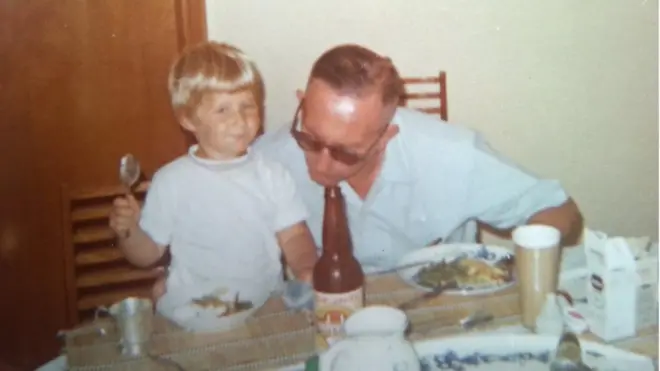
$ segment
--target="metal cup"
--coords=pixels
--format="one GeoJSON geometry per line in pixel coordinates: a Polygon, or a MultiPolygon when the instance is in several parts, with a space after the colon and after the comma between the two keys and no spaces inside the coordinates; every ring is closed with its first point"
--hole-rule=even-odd
{"type": "Polygon", "coordinates": [[[122,355],[131,356],[141,356],[147,354],[147,346],[151,338],[153,331],[153,306],[150,299],[130,297],[112,305],[107,312],[112,316],[117,327],[120,338],[119,344],[122,355]]]}

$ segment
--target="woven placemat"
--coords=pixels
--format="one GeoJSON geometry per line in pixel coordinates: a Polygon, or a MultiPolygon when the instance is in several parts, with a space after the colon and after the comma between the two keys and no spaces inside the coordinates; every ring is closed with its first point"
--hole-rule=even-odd
{"type": "MultiPolygon", "coordinates": [[[[473,296],[461,296],[443,295],[426,302],[415,309],[406,311],[412,326],[412,330],[409,336],[414,341],[441,337],[463,335],[471,333],[485,332],[520,324],[520,312],[519,299],[516,286],[505,290],[487,295],[473,296]],[[466,331],[460,326],[460,320],[480,309],[484,310],[492,314],[494,318],[492,321],[466,331]]],[[[420,294],[408,286],[396,275],[371,279],[368,285],[370,294],[368,298],[369,304],[382,304],[396,306],[420,294]]],[[[608,343],[609,345],[653,358],[658,360],[658,324],[638,330],[637,336],[608,343]]],[[[589,332],[579,336],[586,340],[602,343],[607,343],[589,332]]]]}
{"type": "MultiPolygon", "coordinates": [[[[160,317],[156,318],[154,338],[152,346],[153,353],[175,361],[188,370],[252,370],[271,369],[300,363],[317,352],[318,338],[309,316],[303,313],[288,312],[280,298],[272,298],[244,326],[229,332],[214,334],[194,334],[183,331],[160,317]]],[[[460,320],[479,310],[486,310],[494,316],[493,321],[471,331],[482,331],[519,323],[519,307],[516,286],[498,292],[480,296],[443,295],[421,303],[415,308],[406,311],[411,324],[410,339],[419,340],[467,333],[460,327],[460,320]]],[[[173,369],[149,359],[123,359],[117,349],[117,336],[109,322],[98,322],[96,326],[106,326],[108,334],[103,336],[93,332],[90,326],[84,329],[84,334],[66,336],[66,349],[71,370],[126,370],[134,371],[164,369],[173,369]]],[[[409,286],[396,275],[368,278],[366,287],[368,306],[377,304],[397,306],[424,293],[409,286]]]]}
{"type": "MultiPolygon", "coordinates": [[[[184,331],[158,315],[154,320],[154,331],[149,353],[178,362],[185,370],[247,370],[267,368],[296,363],[306,359],[315,352],[315,332],[308,316],[303,313],[288,312],[280,298],[271,298],[244,326],[228,332],[205,334],[197,334],[184,331]]],[[[135,358],[129,359],[122,357],[117,346],[119,338],[110,320],[95,323],[66,336],[65,340],[68,363],[71,370],[149,370],[167,367],[147,358],[135,358]],[[94,328],[105,328],[106,334],[102,335],[94,328]]]]}
{"type": "MultiPolygon", "coordinates": [[[[515,317],[520,314],[517,290],[514,286],[498,292],[486,295],[474,296],[452,295],[441,295],[435,298],[422,302],[414,308],[405,311],[411,324],[410,339],[415,340],[420,340],[435,336],[440,332],[453,328],[460,329],[460,321],[479,310],[484,310],[492,314],[495,319],[515,317]]],[[[416,298],[423,293],[416,289],[409,286],[396,275],[368,279],[368,290],[367,301],[369,305],[379,304],[381,305],[398,306],[416,298]]]]}

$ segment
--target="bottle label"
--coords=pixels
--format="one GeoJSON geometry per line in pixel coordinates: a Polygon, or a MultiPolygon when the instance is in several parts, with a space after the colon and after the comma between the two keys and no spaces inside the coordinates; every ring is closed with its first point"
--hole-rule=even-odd
{"type": "Polygon", "coordinates": [[[355,311],[362,308],[364,304],[364,292],[363,285],[357,289],[349,292],[336,294],[337,293],[326,293],[315,291],[315,314],[318,331],[326,340],[329,346],[341,337],[341,327],[345,320],[355,311]]]}

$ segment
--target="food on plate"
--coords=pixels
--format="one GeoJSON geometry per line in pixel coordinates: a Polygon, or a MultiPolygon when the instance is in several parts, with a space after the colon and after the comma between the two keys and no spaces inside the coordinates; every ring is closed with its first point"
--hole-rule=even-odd
{"type": "Polygon", "coordinates": [[[205,309],[212,308],[222,308],[220,307],[227,308],[227,304],[223,300],[216,296],[211,295],[207,295],[200,298],[191,300],[193,303],[205,309]]]}
{"type": "Polygon", "coordinates": [[[511,274],[510,270],[503,266],[489,264],[483,260],[464,258],[449,262],[443,261],[429,265],[421,269],[415,276],[415,281],[422,286],[432,288],[446,283],[452,281],[456,281],[459,287],[469,287],[489,285],[499,285],[511,281],[511,274]]]}
{"type": "Polygon", "coordinates": [[[222,299],[216,295],[207,295],[200,298],[194,299],[193,298],[192,303],[206,310],[218,311],[218,317],[227,316],[254,308],[252,302],[239,300],[237,295],[234,300],[227,301],[222,299]]]}

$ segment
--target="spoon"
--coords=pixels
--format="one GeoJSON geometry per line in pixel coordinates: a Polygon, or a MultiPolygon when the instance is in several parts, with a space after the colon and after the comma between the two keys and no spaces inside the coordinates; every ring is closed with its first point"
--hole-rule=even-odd
{"type": "Polygon", "coordinates": [[[491,313],[486,311],[482,309],[478,309],[467,317],[460,320],[459,322],[461,326],[464,330],[470,330],[478,326],[492,321],[494,317],[491,313]]]}
{"type": "Polygon", "coordinates": [[[433,261],[421,261],[419,262],[415,262],[407,264],[400,265],[395,267],[381,270],[379,270],[372,272],[366,274],[369,276],[377,276],[384,275],[397,272],[400,270],[433,264],[433,261]]]}
{"type": "Polygon", "coordinates": [[[550,371],[588,371],[594,370],[582,362],[582,352],[579,340],[575,334],[571,332],[566,332],[561,337],[557,346],[555,355],[550,364],[550,371]]]}
{"type": "Polygon", "coordinates": [[[233,301],[227,304],[227,311],[222,315],[229,315],[254,308],[251,301],[244,301],[239,299],[239,293],[237,292],[234,297],[233,301]]]}
{"type": "Polygon", "coordinates": [[[400,310],[405,310],[410,309],[414,307],[418,304],[425,301],[432,299],[442,294],[445,290],[458,288],[458,284],[456,280],[452,280],[447,282],[443,282],[434,287],[432,291],[427,292],[421,295],[403,303],[398,306],[400,310]]]}
{"type": "MultiPolygon", "coordinates": [[[[132,195],[132,188],[139,179],[141,169],[138,161],[133,155],[129,153],[124,155],[120,160],[119,173],[119,177],[121,182],[125,189],[126,196],[132,195]]],[[[130,232],[128,231],[124,234],[124,238],[130,237],[130,232]]]]}

